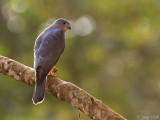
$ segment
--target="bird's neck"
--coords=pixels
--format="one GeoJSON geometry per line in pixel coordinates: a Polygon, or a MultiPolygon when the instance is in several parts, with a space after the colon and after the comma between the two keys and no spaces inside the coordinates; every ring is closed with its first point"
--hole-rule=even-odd
{"type": "Polygon", "coordinates": [[[63,28],[55,24],[54,24],[51,26],[55,29],[58,29],[64,32],[64,34],[67,30],[67,28],[63,28]]]}

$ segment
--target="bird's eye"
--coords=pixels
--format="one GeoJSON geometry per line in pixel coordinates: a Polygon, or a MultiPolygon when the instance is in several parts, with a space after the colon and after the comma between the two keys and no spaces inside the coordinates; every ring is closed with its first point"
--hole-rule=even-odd
{"type": "Polygon", "coordinates": [[[64,25],[67,23],[63,22],[64,25]]]}

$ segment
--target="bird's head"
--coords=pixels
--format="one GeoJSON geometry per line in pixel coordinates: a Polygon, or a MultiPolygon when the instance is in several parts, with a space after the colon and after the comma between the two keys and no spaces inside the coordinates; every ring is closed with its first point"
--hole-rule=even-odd
{"type": "Polygon", "coordinates": [[[69,29],[70,31],[71,27],[70,24],[66,19],[59,18],[61,19],[57,19],[53,24],[56,28],[60,29],[64,32],[65,32],[69,29]]]}

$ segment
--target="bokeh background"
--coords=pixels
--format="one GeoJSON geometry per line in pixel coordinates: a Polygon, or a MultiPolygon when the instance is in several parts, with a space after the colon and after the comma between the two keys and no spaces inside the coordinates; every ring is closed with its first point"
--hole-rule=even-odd
{"type": "MultiPolygon", "coordinates": [[[[136,120],[146,116],[157,116],[156,120],[160,120],[160,46],[160,0],[93,0],[91,1],[83,0],[5,0],[0,0],[0,55],[6,56],[18,61],[28,66],[33,67],[33,50],[36,37],[57,18],[65,18],[71,22],[73,30],[66,33],[66,47],[63,55],[56,66],[59,70],[58,76],[64,80],[75,84],[106,104],[114,110],[130,120],[136,120]]],[[[18,82],[7,76],[0,74],[0,119],[3,120],[87,120],[91,119],[82,113],[81,114],[81,118],[78,117],[78,111],[66,103],[58,100],[54,97],[46,93],[46,98],[44,102],[37,106],[33,105],[31,100],[33,92],[33,88],[18,82]]]]}

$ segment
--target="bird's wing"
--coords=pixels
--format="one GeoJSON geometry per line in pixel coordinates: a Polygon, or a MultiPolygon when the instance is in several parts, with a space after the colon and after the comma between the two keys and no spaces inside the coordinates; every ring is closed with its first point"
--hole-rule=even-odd
{"type": "Polygon", "coordinates": [[[42,67],[48,71],[49,73],[48,69],[49,71],[57,62],[63,51],[65,46],[65,42],[64,33],[60,30],[51,30],[53,31],[48,31],[43,33],[40,38],[43,39],[38,41],[42,41],[39,43],[41,44],[37,44],[37,46],[39,45],[39,48],[38,46],[37,49],[35,44],[35,67],[41,66],[42,67]]]}

